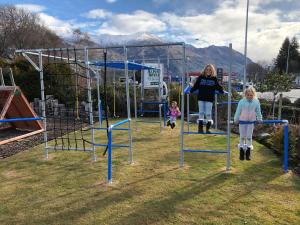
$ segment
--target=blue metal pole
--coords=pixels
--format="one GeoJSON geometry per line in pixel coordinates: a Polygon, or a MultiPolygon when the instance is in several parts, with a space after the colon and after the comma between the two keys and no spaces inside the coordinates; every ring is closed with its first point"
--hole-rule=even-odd
{"type": "Polygon", "coordinates": [[[284,172],[287,173],[288,171],[288,148],[289,144],[288,135],[289,137],[288,130],[289,132],[288,124],[285,124],[284,129],[284,172]]]}
{"type": "Polygon", "coordinates": [[[9,119],[4,119],[0,120],[0,123],[14,122],[18,122],[22,121],[26,122],[24,121],[35,121],[44,120],[41,118],[13,118],[9,119]]]}
{"type": "Polygon", "coordinates": [[[112,130],[116,127],[126,123],[130,121],[130,119],[125,119],[123,120],[111,125],[111,128],[112,130]]]}
{"type": "Polygon", "coordinates": [[[186,102],[187,106],[187,125],[188,133],[190,130],[190,103],[189,105],[190,101],[190,94],[187,94],[186,102]]]}
{"type": "MultiPolygon", "coordinates": [[[[283,124],[287,124],[289,122],[286,120],[263,120],[263,124],[281,124],[279,123],[283,124]]],[[[239,121],[239,124],[254,124],[257,122],[255,121],[239,121]]]]}
{"type": "Polygon", "coordinates": [[[108,183],[112,183],[112,132],[110,129],[108,132],[108,183]]]}

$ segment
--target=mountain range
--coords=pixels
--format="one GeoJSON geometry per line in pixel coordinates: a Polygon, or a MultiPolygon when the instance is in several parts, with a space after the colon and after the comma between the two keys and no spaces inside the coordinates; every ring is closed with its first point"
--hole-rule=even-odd
{"type": "MultiPolygon", "coordinates": [[[[202,71],[206,64],[212,64],[216,66],[216,68],[223,68],[223,72],[228,72],[230,63],[230,50],[228,46],[218,46],[212,45],[208,47],[198,48],[190,44],[186,44],[187,71],[202,71]]],[[[165,68],[168,68],[168,73],[175,77],[182,73],[180,62],[179,60],[175,60],[183,57],[182,50],[178,47],[154,47],[152,48],[131,48],[128,52],[128,59],[132,61],[139,62],[144,58],[146,62],[159,62],[164,64],[165,68]],[[167,54],[169,51],[169,64],[167,60],[167,54]]],[[[168,43],[169,41],[152,34],[146,33],[139,33],[132,35],[111,35],[105,34],[98,36],[91,37],[91,39],[96,45],[101,46],[130,45],[157,44],[168,43]]],[[[232,56],[232,71],[242,76],[244,67],[244,55],[241,53],[233,49],[232,56]]],[[[114,55],[121,55],[122,51],[116,52],[115,50],[114,55]]],[[[253,63],[251,59],[247,58],[247,63],[253,63]]]]}

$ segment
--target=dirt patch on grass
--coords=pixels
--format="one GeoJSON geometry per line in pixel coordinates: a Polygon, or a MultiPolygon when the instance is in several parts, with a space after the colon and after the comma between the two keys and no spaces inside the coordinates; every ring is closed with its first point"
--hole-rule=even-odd
{"type": "Polygon", "coordinates": [[[21,173],[14,171],[16,170],[12,170],[10,171],[6,171],[2,173],[6,178],[21,178],[23,175],[21,173]]]}
{"type": "MultiPolygon", "coordinates": [[[[42,133],[32,136],[16,141],[12,142],[2,145],[0,145],[0,160],[14,155],[20,152],[25,151],[28,149],[32,149],[33,147],[38,145],[44,143],[44,135],[45,134],[42,133]]],[[[68,124],[66,123],[61,122],[61,127],[60,125],[61,130],[57,131],[55,135],[52,131],[48,133],[48,141],[52,141],[56,136],[57,138],[62,136],[73,131],[68,124]],[[69,126],[69,129],[66,128],[69,126]]],[[[4,135],[2,132],[0,136],[0,141],[2,140],[6,140],[20,135],[23,134],[18,131],[14,130],[7,130],[4,135]]],[[[88,125],[86,124],[77,124],[75,130],[80,131],[82,125],[84,127],[88,125]]],[[[50,122],[52,121],[47,121],[47,127],[55,127],[53,123],[50,122]]]]}

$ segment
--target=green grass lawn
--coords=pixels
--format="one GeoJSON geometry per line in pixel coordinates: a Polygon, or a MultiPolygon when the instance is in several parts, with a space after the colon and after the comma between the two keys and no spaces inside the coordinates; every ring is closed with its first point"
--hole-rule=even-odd
{"type": "MultiPolygon", "coordinates": [[[[50,152],[48,161],[44,159],[43,146],[39,146],[6,159],[0,161],[0,224],[60,224],[115,224],[130,225],[139,224],[240,224],[300,224],[300,183],[299,178],[291,173],[283,174],[282,165],[282,160],[273,155],[271,151],[258,143],[254,143],[255,150],[252,161],[238,161],[238,152],[235,147],[238,140],[237,136],[232,136],[232,172],[225,172],[226,155],[199,153],[185,153],[185,167],[179,168],[179,126],[172,130],[168,128],[159,133],[159,124],[139,124],[139,129],[133,133],[134,165],[128,165],[128,149],[114,149],[113,158],[113,185],[106,184],[107,159],[102,156],[103,148],[99,148],[97,153],[98,159],[94,162],[90,153],[77,152],[71,151],[50,152]]],[[[186,138],[186,146],[200,149],[224,149],[226,145],[226,136],[213,136],[193,135],[186,138]]],[[[127,133],[123,131],[114,131],[114,140],[118,139],[117,143],[124,143],[127,133]]],[[[97,142],[106,135],[97,133],[97,142]]]]}

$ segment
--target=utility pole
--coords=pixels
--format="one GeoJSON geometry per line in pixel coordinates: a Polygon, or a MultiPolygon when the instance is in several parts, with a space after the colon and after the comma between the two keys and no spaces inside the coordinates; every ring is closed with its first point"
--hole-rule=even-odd
{"type": "Polygon", "coordinates": [[[247,0],[247,5],[246,16],[246,20],[245,37],[244,54],[244,68],[243,85],[243,89],[244,91],[246,86],[246,82],[247,66],[247,43],[248,27],[248,18],[249,4],[249,0],[247,0]]]}

